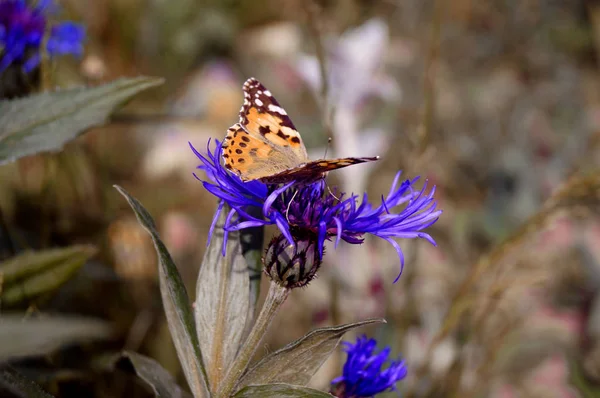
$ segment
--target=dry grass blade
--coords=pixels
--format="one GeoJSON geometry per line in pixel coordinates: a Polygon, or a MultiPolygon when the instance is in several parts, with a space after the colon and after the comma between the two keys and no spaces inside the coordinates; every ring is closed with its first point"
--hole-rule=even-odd
{"type": "Polygon", "coordinates": [[[453,301],[441,327],[427,349],[425,359],[421,368],[417,369],[416,374],[417,379],[425,374],[427,366],[431,361],[433,353],[442,341],[454,330],[462,317],[471,310],[474,304],[471,297],[471,291],[483,273],[502,263],[517,252],[527,241],[535,236],[547,226],[554,219],[565,212],[571,216],[578,216],[592,212],[597,212],[600,208],[600,171],[582,176],[575,176],[570,179],[548,199],[539,212],[530,217],[522,226],[495,247],[487,254],[481,257],[477,263],[473,266],[469,274],[460,287],[453,301]]]}
{"type": "Polygon", "coordinates": [[[434,126],[435,108],[435,103],[436,99],[435,92],[435,87],[436,71],[439,57],[440,47],[440,36],[444,13],[444,2],[440,0],[436,0],[434,8],[433,20],[431,24],[430,39],[427,57],[425,62],[425,66],[423,82],[424,102],[424,108],[421,122],[418,132],[418,142],[417,147],[419,156],[424,153],[429,143],[431,133],[434,126]]]}
{"type": "Polygon", "coordinates": [[[320,11],[318,5],[310,0],[304,3],[307,19],[307,26],[313,39],[315,46],[315,51],[318,62],[321,85],[320,94],[322,103],[321,107],[323,114],[323,124],[328,137],[332,137],[331,118],[332,114],[329,102],[329,80],[326,56],[326,50],[323,42],[322,33],[319,24],[319,20],[318,16],[320,11]]]}

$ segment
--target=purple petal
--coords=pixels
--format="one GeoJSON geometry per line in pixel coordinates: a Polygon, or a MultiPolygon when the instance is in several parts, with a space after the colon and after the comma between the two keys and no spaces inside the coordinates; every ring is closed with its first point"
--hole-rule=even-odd
{"type": "Polygon", "coordinates": [[[224,226],[224,236],[222,250],[222,255],[225,256],[226,254],[226,250],[228,238],[228,235],[227,230],[231,222],[231,220],[235,213],[235,209],[231,209],[226,219],[224,226]]]}
{"type": "Polygon", "coordinates": [[[342,236],[342,231],[343,229],[342,222],[339,217],[335,217],[333,218],[337,226],[337,235],[334,247],[337,248],[342,236]]]}
{"type": "Polygon", "coordinates": [[[212,221],[211,224],[208,235],[207,244],[207,248],[210,243],[214,230],[215,227],[220,214],[224,206],[224,202],[220,201],[212,221]]]}

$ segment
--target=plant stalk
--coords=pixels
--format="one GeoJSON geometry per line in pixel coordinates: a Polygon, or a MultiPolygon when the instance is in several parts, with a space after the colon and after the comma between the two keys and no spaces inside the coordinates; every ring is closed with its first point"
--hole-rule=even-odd
{"type": "Polygon", "coordinates": [[[275,283],[271,282],[265,301],[260,313],[257,318],[255,323],[233,364],[227,373],[218,391],[215,396],[217,398],[226,398],[230,397],[234,390],[237,383],[245,371],[257,348],[280,307],[285,301],[289,294],[290,290],[275,283]]]}

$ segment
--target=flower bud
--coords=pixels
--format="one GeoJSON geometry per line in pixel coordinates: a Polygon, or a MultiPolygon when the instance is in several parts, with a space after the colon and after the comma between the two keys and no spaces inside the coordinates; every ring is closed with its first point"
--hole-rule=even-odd
{"type": "Polygon", "coordinates": [[[317,242],[312,240],[301,240],[297,241],[294,247],[282,234],[272,239],[269,245],[264,259],[265,269],[265,273],[274,281],[282,286],[290,289],[304,286],[312,280],[321,264],[321,260],[317,246],[317,242]]]}

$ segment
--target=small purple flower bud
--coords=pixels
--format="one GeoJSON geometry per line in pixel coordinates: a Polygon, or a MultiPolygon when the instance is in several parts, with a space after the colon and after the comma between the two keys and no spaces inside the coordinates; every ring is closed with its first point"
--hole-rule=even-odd
{"type": "Polygon", "coordinates": [[[344,350],[347,354],[347,358],[343,368],[343,374],[332,381],[331,393],[338,398],[364,398],[388,391],[397,391],[396,384],[407,376],[407,369],[404,361],[399,358],[395,360],[390,357],[391,349],[387,347],[377,351],[377,341],[363,336],[357,338],[355,345],[349,342],[343,342],[344,350]]]}
{"type": "Polygon", "coordinates": [[[322,262],[319,252],[317,242],[311,239],[303,240],[298,240],[293,246],[284,235],[279,235],[270,242],[264,258],[265,272],[273,281],[284,287],[291,289],[307,285],[314,277],[322,262]]]}

